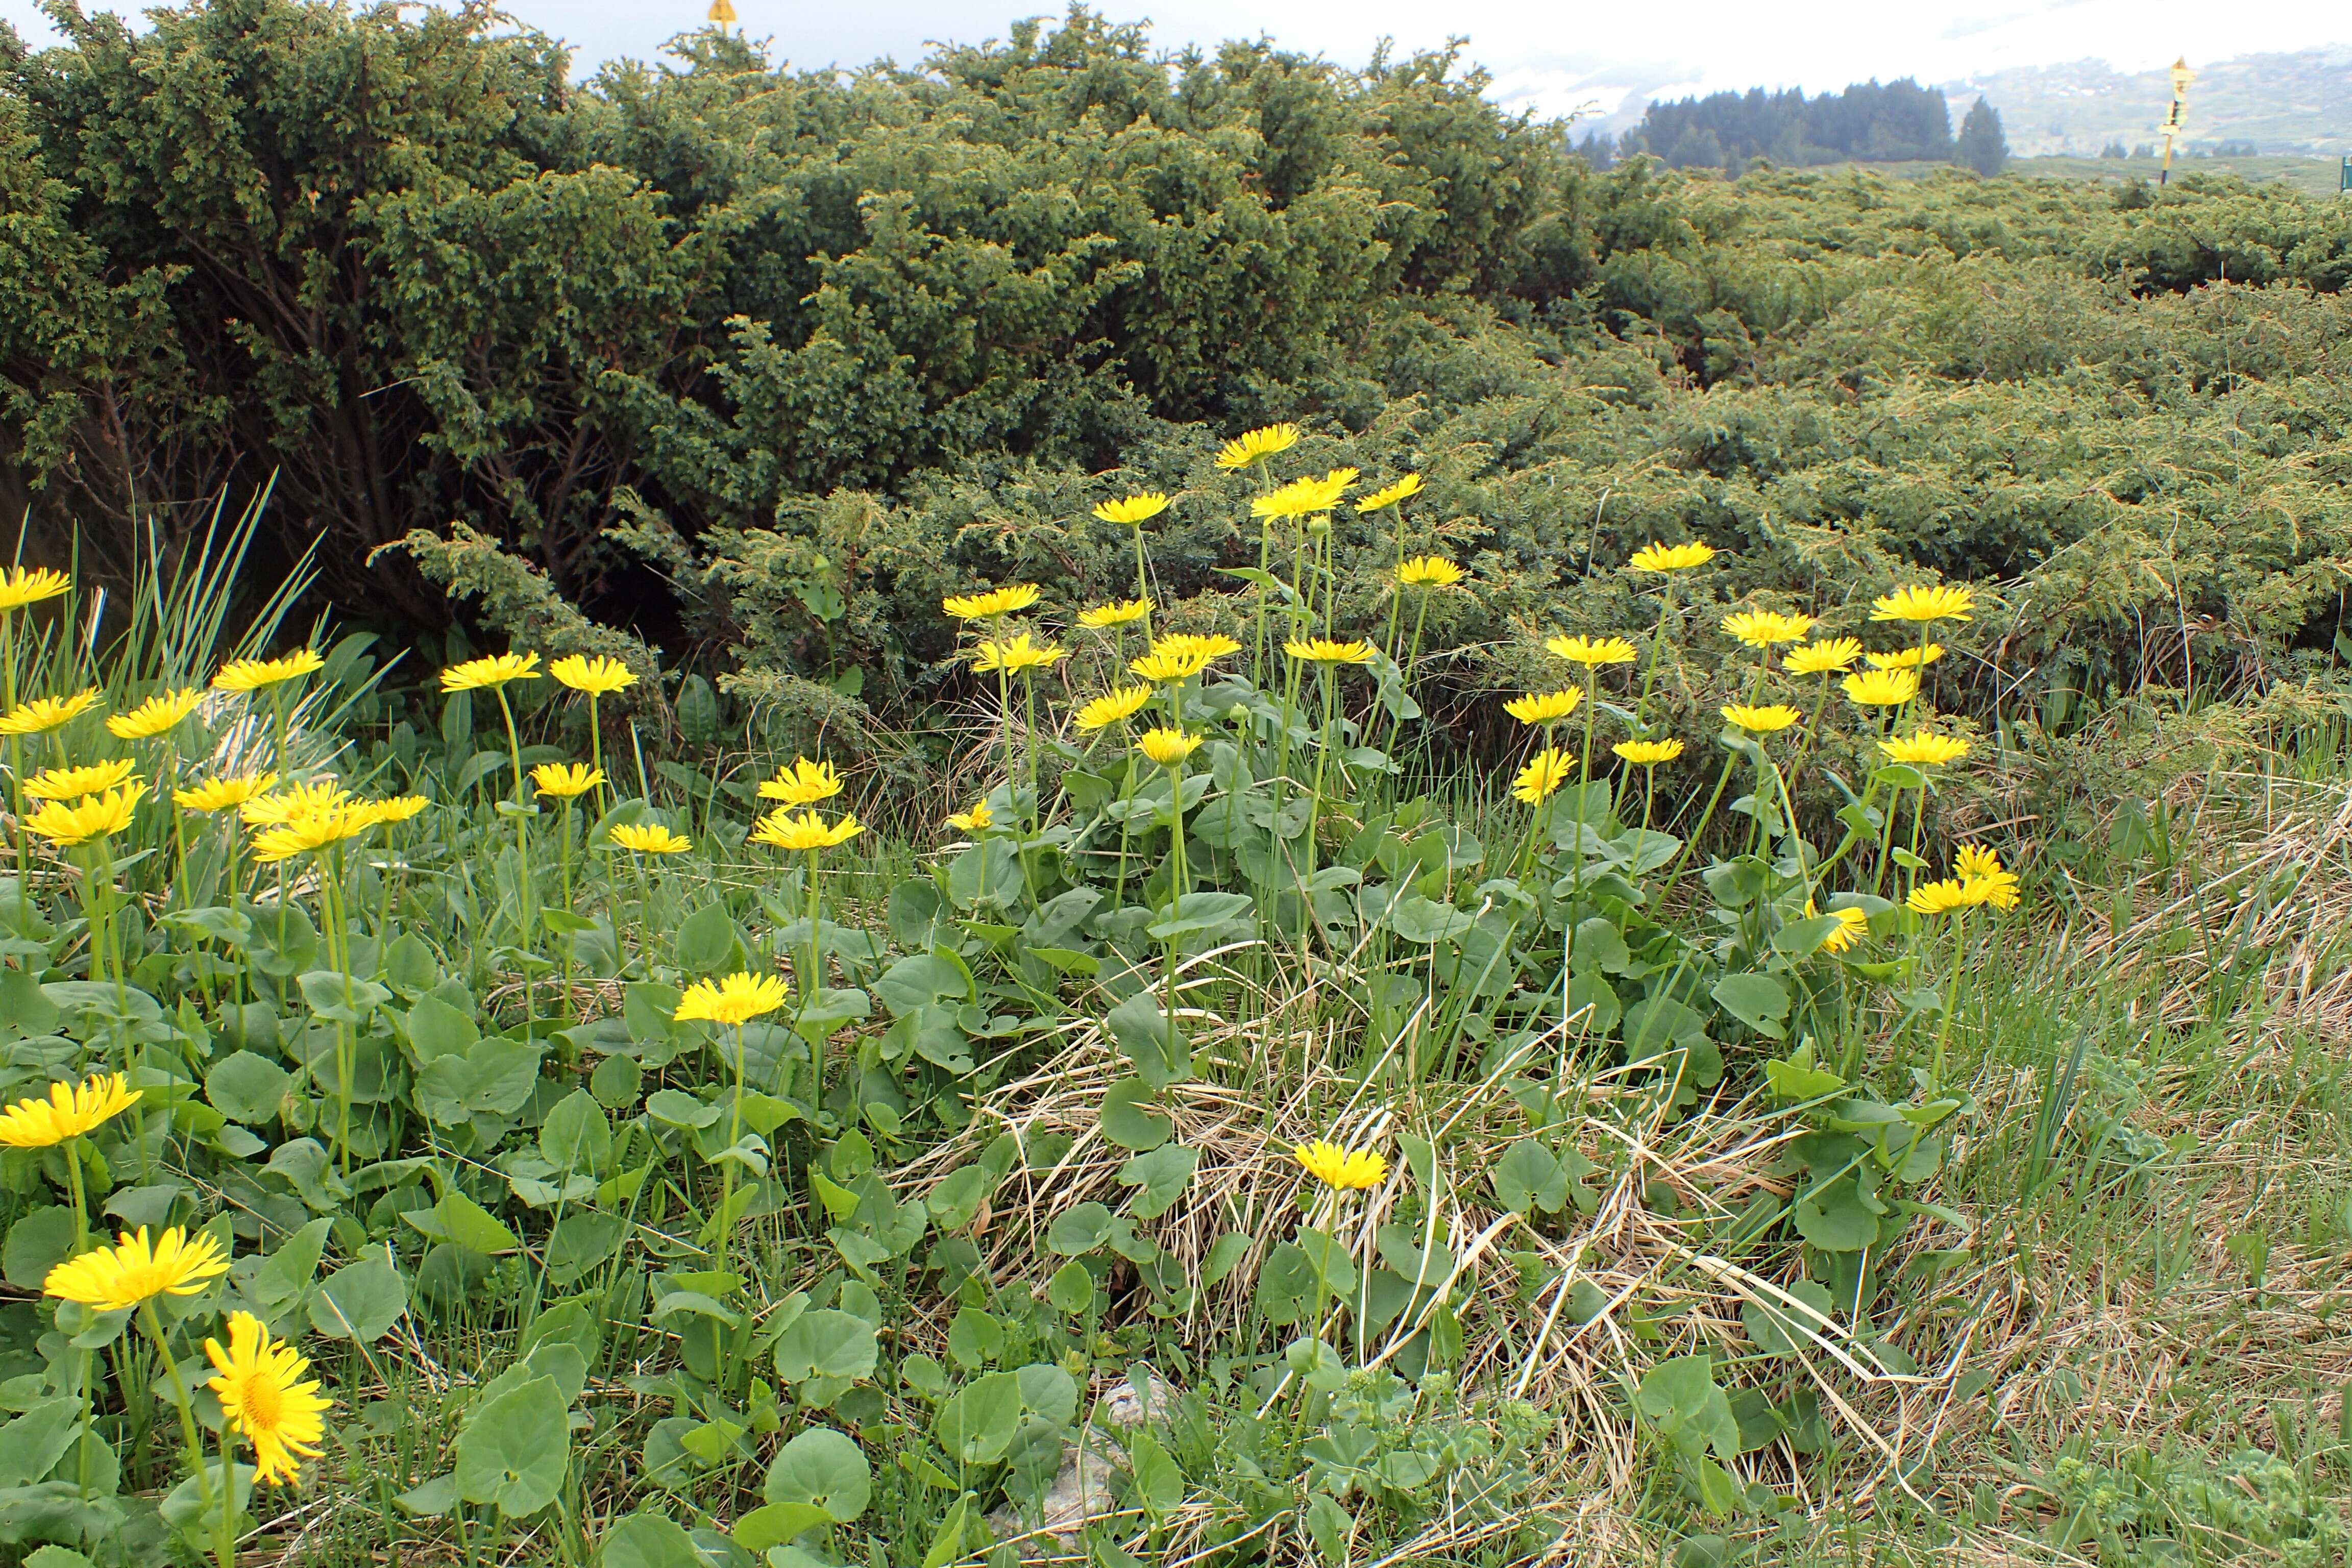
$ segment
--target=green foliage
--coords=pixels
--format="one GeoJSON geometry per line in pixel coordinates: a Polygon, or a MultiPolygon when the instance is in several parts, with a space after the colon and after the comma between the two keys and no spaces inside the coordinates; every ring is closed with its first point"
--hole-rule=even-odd
{"type": "MultiPolygon", "coordinates": [[[[716,34],[686,40],[678,69],[617,67],[572,90],[551,45],[467,15],[323,12],[258,0],[191,8],[139,35],[100,15],[0,73],[0,133],[12,138],[0,254],[0,413],[22,470],[99,527],[132,492],[171,502],[276,466],[286,522],[320,532],[329,587],[371,615],[437,621],[442,600],[370,552],[396,541],[494,625],[554,647],[640,650],[574,617],[565,601],[727,654],[732,689],[793,739],[927,704],[950,641],[937,599],[977,578],[1035,577],[1072,605],[1127,588],[1128,538],[1087,511],[1123,489],[1163,488],[1177,502],[1152,528],[1162,587],[1202,623],[1229,616],[1251,480],[1211,467],[1217,433],[1272,417],[1305,420],[1312,462],[1430,478],[1418,546],[1444,545],[1475,572],[1436,616],[1447,637],[1482,647],[1530,623],[1608,627],[1629,607],[1615,565],[1651,537],[1703,536],[1740,554],[1710,599],[1790,594],[1832,578],[1865,594],[1916,570],[2004,583],[1983,660],[1941,671],[1945,699],[2062,731],[2140,685],[2271,679],[2326,642],[2345,524],[2334,486],[2348,221],[2333,205],[2205,177],[2123,201],[2090,185],[1766,173],[1732,184],[1665,176],[1640,159],[1598,177],[1550,131],[1498,116],[1445,56],[1342,71],[1256,43],[1173,59],[1084,12],[902,71],[782,72],[716,34]]],[[[1349,626],[1383,624],[1390,540],[1342,514],[1334,554],[1349,626]]],[[[1507,679],[1508,654],[1448,670],[1448,683],[1507,679]]]]}

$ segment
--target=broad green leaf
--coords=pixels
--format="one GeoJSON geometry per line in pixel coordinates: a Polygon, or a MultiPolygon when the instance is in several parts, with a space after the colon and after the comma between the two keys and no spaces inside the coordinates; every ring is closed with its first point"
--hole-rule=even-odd
{"type": "Polygon", "coordinates": [[[205,1076],[205,1094],[209,1103],[231,1121],[255,1126],[276,1119],[292,1076],[270,1059],[250,1051],[237,1050],[213,1064],[205,1076]]]}
{"type": "Polygon", "coordinates": [[[38,1294],[50,1269],[72,1256],[74,1226],[71,1208],[61,1205],[35,1208],[20,1215],[9,1228],[4,1247],[0,1247],[0,1276],[20,1290],[38,1294]]]}
{"type": "Polygon", "coordinates": [[[1112,1234],[1114,1216],[1105,1205],[1091,1201],[1078,1205],[1056,1217],[1047,1232],[1046,1244],[1053,1251],[1066,1257],[1076,1257],[1095,1251],[1108,1241],[1112,1234]]]}
{"type": "Polygon", "coordinates": [[[962,1464],[990,1464],[1002,1458],[1013,1438],[1023,1408],[1019,1382],[1013,1373],[993,1373],[979,1378],[941,1405],[934,1422],[934,1435],[951,1459],[962,1464]]]}
{"type": "Polygon", "coordinates": [[[1780,1021],[1788,1015],[1791,1000],[1785,984],[1772,976],[1757,973],[1737,973],[1725,976],[1711,988],[1710,994],[1725,1010],[1758,1032],[1776,1037],[1783,1033],[1780,1021]]]}
{"type": "Polygon", "coordinates": [[[1570,1181],[1558,1158],[1534,1139],[1522,1139],[1513,1143],[1493,1168],[1490,1178],[1499,1205],[1507,1211],[1521,1214],[1559,1212],[1568,1201],[1570,1181]]]}
{"type": "Polygon", "coordinates": [[[1096,1292],[1093,1276],[1082,1259],[1073,1258],[1062,1266],[1049,1279],[1046,1291],[1046,1300],[1057,1310],[1073,1316],[1085,1312],[1093,1303],[1096,1292]]]}
{"type": "Polygon", "coordinates": [[[1167,1142],[1172,1131],[1172,1120],[1149,1104],[1153,1090],[1141,1078],[1127,1078],[1113,1083],[1104,1094],[1101,1111],[1102,1135],[1111,1142],[1138,1152],[1152,1151],[1167,1142]]]}
{"type": "Polygon", "coordinates": [[[1199,1159],[1199,1151],[1183,1145],[1167,1144],[1150,1152],[1136,1154],[1125,1163],[1117,1175],[1121,1184],[1142,1188],[1127,1205],[1127,1212],[1139,1219],[1157,1219],[1172,1206],[1190,1184],[1199,1159]]]}
{"type": "Polygon", "coordinates": [[[803,1312],[777,1339],[772,1360],[779,1377],[796,1384],[816,1376],[856,1381],[871,1375],[878,1361],[876,1328],[862,1318],[838,1310],[822,1309],[803,1312]]]}
{"type": "Polygon", "coordinates": [[[656,1513],[636,1512],[619,1520],[604,1536],[598,1556],[598,1568],[704,1568],[704,1563],[688,1532],[675,1521],[656,1513]]]}
{"type": "Polygon", "coordinates": [[[871,1496],[871,1468],[863,1451],[852,1438],[831,1427],[813,1426],[800,1432],[781,1448],[766,1471],[761,1496],[771,1505],[806,1505],[817,1508],[835,1522],[847,1523],[864,1513],[871,1496]]]}
{"type": "Polygon", "coordinates": [[[371,1254],[331,1275],[310,1298],[309,1311],[314,1328],[323,1335],[369,1343],[384,1335],[408,1309],[407,1283],[383,1257],[371,1254]]]}
{"type": "Polygon", "coordinates": [[[253,1273],[249,1289],[263,1306],[274,1308],[291,1301],[308,1287],[316,1274],[332,1223],[328,1217],[310,1221],[282,1242],[264,1258],[253,1273]]]}
{"type": "Polygon", "coordinates": [[[532,1514],[554,1502],[562,1489],[568,1467],[570,1436],[565,1403],[552,1377],[536,1377],[511,1387],[476,1409],[457,1437],[456,1471],[460,1493],[469,1502],[496,1505],[503,1515],[513,1519],[532,1514]]]}
{"type": "Polygon", "coordinates": [[[298,981],[305,1000],[315,1016],[328,1020],[355,1026],[363,1024],[375,1008],[391,1000],[392,993],[384,986],[333,971],[319,970],[300,973],[298,981]]]}
{"type": "Polygon", "coordinates": [[[512,1231],[473,1199],[453,1185],[430,1211],[409,1211],[401,1217],[425,1236],[488,1256],[516,1250],[521,1243],[512,1231]]]}
{"type": "Polygon", "coordinates": [[[1853,1252],[1876,1244],[1880,1236],[1880,1215],[1886,1206],[1864,1194],[1852,1175],[1844,1175],[1824,1185],[1815,1184],[1799,1196],[1793,1211],[1793,1221],[1801,1236],[1812,1246],[1827,1252],[1853,1252]]]}
{"type": "Polygon", "coordinates": [[[1636,1403],[1641,1412],[1677,1453],[1688,1459],[1698,1459],[1711,1447],[1723,1460],[1736,1459],[1740,1450],[1739,1431],[1724,1392],[1713,1383],[1711,1359],[1702,1354],[1681,1356],[1660,1363],[1644,1374],[1637,1392],[1636,1403]]]}
{"type": "Polygon", "coordinates": [[[1113,1038],[1135,1067],[1137,1076],[1154,1091],[1192,1077],[1190,1041],[1181,1026],[1164,1012],[1153,992],[1138,992],[1111,1010],[1105,1022],[1113,1038]]]}

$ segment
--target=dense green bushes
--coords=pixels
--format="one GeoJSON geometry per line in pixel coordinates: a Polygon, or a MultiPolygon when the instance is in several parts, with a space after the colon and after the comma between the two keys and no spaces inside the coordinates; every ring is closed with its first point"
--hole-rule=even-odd
{"type": "MultiPolygon", "coordinates": [[[[773,69],[735,39],[701,36],[669,68],[617,67],[573,89],[553,45],[466,18],[220,0],[131,36],[105,16],[70,20],[71,45],[0,68],[0,442],[45,512],[121,551],[127,511],[169,511],[279,470],[278,526],[324,542],[329,584],[350,612],[430,625],[444,603],[386,543],[462,521],[538,567],[551,590],[688,659],[734,665],[756,692],[817,701],[803,676],[876,705],[923,700],[943,676],[940,591],[990,574],[1033,574],[1075,600],[1117,584],[1124,537],[1087,517],[1093,501],[1142,485],[1176,492],[1156,557],[1203,620],[1245,551],[1246,486],[1209,466],[1218,438],[1267,417],[1307,422],[1314,461],[1431,476],[1413,526],[1477,566],[1454,633],[1507,665],[1528,625],[1609,625],[1627,605],[1608,573],[1644,539],[1696,532],[1737,552],[1717,596],[1811,591],[1830,563],[1858,595],[1915,568],[2008,581],[1988,663],[1948,670],[1947,698],[2057,721],[2112,686],[2279,675],[2288,643],[2328,647],[2347,557],[2342,373],[2352,223],[2333,205],[2221,180],[2114,194],[2048,182],[1763,173],[1729,185],[1633,164],[1596,176],[1551,129],[1500,116],[1446,58],[1343,71],[1261,45],[1156,58],[1140,32],[1089,17],[853,76],[773,69]]],[[[1355,614],[1380,619],[1389,541],[1341,520],[1355,614]]]]}

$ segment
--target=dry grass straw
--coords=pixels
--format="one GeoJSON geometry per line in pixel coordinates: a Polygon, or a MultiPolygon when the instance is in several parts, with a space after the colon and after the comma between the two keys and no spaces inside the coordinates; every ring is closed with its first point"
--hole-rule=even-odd
{"type": "MultiPolygon", "coordinates": [[[[1789,1115],[1721,1099],[1676,1113],[1652,1068],[1628,1068],[1549,1036],[1484,1079],[1413,1082],[1400,1070],[1430,1025],[1424,1008],[1382,1050],[1369,1079],[1357,1060],[1362,1022],[1345,1003],[1295,974],[1250,986],[1224,950],[1190,960],[1180,982],[1180,1015],[1193,1038],[1197,1077],[1161,1094],[1177,1141],[1202,1152],[1192,1184],[1164,1216],[1138,1224],[1195,1281],[1218,1238],[1234,1232],[1249,1239],[1242,1262],[1223,1284],[1196,1295],[1179,1331],[1189,1345],[1276,1346],[1304,1330],[1270,1328],[1254,1308],[1251,1283],[1271,1252],[1303,1221],[1329,1230],[1359,1262],[1381,1257],[1380,1229],[1404,1219],[1442,1273],[1402,1318],[1347,1352],[1357,1365],[1388,1362],[1439,1300],[1449,1301],[1465,1326],[1465,1387],[1530,1400],[1562,1421],[1541,1492],[1571,1552],[1611,1554],[1643,1482],[1642,1439],[1628,1410],[1630,1393],[1659,1361],[1711,1349],[1720,1363],[1752,1352],[1738,1316],[1750,1304],[1780,1323],[1829,1419],[1878,1460],[1881,1479],[1907,1474],[1941,1434],[1969,1335],[1959,1333],[1944,1363],[1913,1373],[1790,1292],[1801,1274],[1792,1247],[1727,1256],[1717,1245],[1739,1209],[1760,1192],[1786,1201],[1792,1184],[1773,1171],[1784,1142],[1805,1129],[1789,1115]],[[1582,1204],[1529,1220],[1497,1207],[1487,1170],[1528,1124],[1507,1088],[1530,1065],[1549,1079],[1582,1152],[1601,1170],[1582,1204]],[[1360,1197],[1336,1202],[1307,1177],[1290,1151],[1316,1137],[1391,1154],[1388,1181],[1360,1197]],[[1580,1282],[1602,1293],[1606,1307],[1581,1322],[1565,1309],[1580,1282]],[[1422,1173],[1398,1153],[1406,1134],[1434,1145],[1434,1165],[1422,1173]],[[1227,1018],[1204,1002],[1251,988],[1252,1016],[1227,1018]],[[1523,1266],[1542,1282],[1528,1295],[1523,1266]]],[[[1050,1163],[1022,1162],[972,1228],[995,1279],[1040,1290],[1059,1261],[1044,1244],[1053,1219],[1090,1200],[1117,1210],[1131,1193],[1116,1179],[1129,1153],[1101,1134],[1103,1093],[1129,1070],[1102,1026],[1078,1018],[1043,1067],[982,1097],[972,1129],[902,1173],[918,1194],[1009,1131],[1026,1150],[1068,1143],[1050,1163]]],[[[1741,1479],[1802,1488],[1800,1457],[1783,1444],[1740,1460],[1741,1479]]],[[[1408,1555],[1434,1555],[1489,1531],[1496,1516],[1465,1510],[1408,1555]]],[[[1938,1225],[1914,1235],[1904,1250],[1958,1244],[1955,1230],[1938,1225]]],[[[1136,1314],[1148,1298],[1135,1289],[1118,1304],[1136,1314]]],[[[944,1320],[918,1332],[944,1340],[944,1320]]]]}

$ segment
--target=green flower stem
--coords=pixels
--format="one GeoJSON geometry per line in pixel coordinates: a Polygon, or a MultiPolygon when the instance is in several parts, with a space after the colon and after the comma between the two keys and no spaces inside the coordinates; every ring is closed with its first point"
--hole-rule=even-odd
{"type": "Polygon", "coordinates": [[[1572,888],[1570,907],[1563,919],[1563,963],[1561,978],[1563,1036],[1570,1016],[1570,992],[1572,977],[1573,947],[1578,912],[1581,906],[1582,873],[1586,857],[1583,843],[1589,792],[1591,758],[1596,721],[1597,685],[1597,666],[1587,665],[1583,706],[1587,715],[1583,735],[1576,815],[1576,836],[1571,869],[1572,888]]]}
{"type": "Polygon", "coordinates": [[[215,1544],[219,1568],[236,1568],[236,1512],[235,1441],[225,1420],[221,1432],[219,1448],[223,1469],[220,1515],[215,1544]]]}
{"type": "Polygon", "coordinates": [[[1636,719],[1647,734],[1646,704],[1652,693],[1654,679],[1670,630],[1668,621],[1674,610],[1674,576],[1669,573],[1661,589],[1661,605],[1657,625],[1654,633],[1652,647],[1636,705],[1636,719]]]}
{"type": "MultiPolygon", "coordinates": [[[[497,697],[509,740],[510,761],[515,773],[517,804],[516,828],[518,860],[518,889],[520,910],[520,947],[528,953],[532,948],[532,890],[525,813],[530,807],[527,782],[520,763],[519,734],[511,705],[501,683],[492,688],[497,697]]],[[[526,1014],[531,1010],[528,987],[525,994],[526,1014]]]]}
{"type": "Polygon", "coordinates": [[[598,692],[592,690],[587,693],[591,712],[592,768],[599,776],[597,790],[605,810],[610,811],[612,798],[612,791],[608,780],[604,779],[601,757],[601,727],[598,692]]]}
{"type": "Polygon", "coordinates": [[[1316,839],[1323,795],[1326,765],[1330,751],[1337,684],[1336,669],[1327,665],[1319,673],[1324,693],[1323,713],[1318,745],[1318,758],[1305,838],[1306,868],[1300,878],[1301,918],[1299,943],[1302,955],[1307,951],[1309,931],[1313,925],[1312,894],[1306,885],[1315,874],[1318,849],[1316,839]]]}
{"type": "MultiPolygon", "coordinates": [[[[807,893],[807,914],[810,929],[802,987],[802,1017],[821,988],[819,851],[810,851],[806,868],[807,893]]],[[[813,1077],[812,1104],[821,1119],[824,1109],[824,1081],[825,1071],[825,1044],[823,1037],[811,1041],[813,1077]]]]}
{"type": "MultiPolygon", "coordinates": [[[[86,1189],[81,1166],[81,1138],[78,1135],[66,1140],[61,1147],[67,1165],[74,1235],[71,1257],[79,1257],[89,1250],[86,1189]]],[[[93,1352],[86,1350],[79,1352],[77,1363],[77,1392],[81,1401],[83,1427],[87,1430],[93,1420],[89,1373],[93,1352]]],[[[82,1444],[77,1443],[77,1481],[85,1498],[89,1491],[87,1457],[82,1444]]]]}
{"type": "MultiPolygon", "coordinates": [[[[1171,787],[1171,848],[1173,877],[1170,900],[1170,913],[1172,925],[1188,881],[1181,791],[1183,780],[1181,759],[1167,767],[1171,787]]],[[[1174,1060],[1177,1049],[1176,1001],[1176,936],[1163,938],[1163,972],[1168,1056],[1174,1060]]]]}
{"type": "MultiPolygon", "coordinates": [[[[18,918],[20,925],[29,911],[28,894],[30,872],[28,838],[25,824],[21,739],[12,734],[8,739],[12,816],[17,870],[18,918]]],[[[0,611],[0,710],[14,710],[17,700],[16,665],[14,611],[0,611]]]]}
{"type": "Polygon", "coordinates": [[[1151,637],[1151,595],[1149,590],[1142,522],[1133,524],[1133,531],[1136,557],[1138,598],[1146,605],[1142,625],[1147,647],[1151,637]]]}
{"type": "MultiPolygon", "coordinates": [[[[556,803],[559,819],[560,895],[563,912],[568,916],[574,912],[571,847],[572,829],[571,803],[558,799],[556,803]]],[[[571,1022],[573,1005],[572,984],[573,943],[571,931],[562,932],[561,946],[561,1012],[567,1025],[571,1022]]],[[[577,1048],[567,1042],[564,1047],[567,1067],[577,1058],[577,1048]]]]}
{"type": "MultiPolygon", "coordinates": [[[[344,916],[342,881],[344,869],[341,845],[339,840],[323,858],[320,868],[322,882],[320,908],[331,962],[346,979],[347,995],[350,978],[346,923],[344,916]]],[[[335,1058],[338,1076],[337,1100],[339,1114],[339,1169],[345,1178],[350,1174],[352,1080],[355,1072],[355,1045],[347,1024],[339,1019],[335,1025],[335,1058]]]]}
{"type": "Polygon", "coordinates": [[[1116,910],[1124,907],[1124,886],[1128,872],[1131,822],[1128,808],[1131,805],[1137,772],[1131,747],[1128,742],[1129,722],[1121,720],[1119,727],[1120,752],[1126,769],[1120,795],[1121,810],[1119,847],[1114,895],[1109,909],[1116,910]]]}
{"type": "MultiPolygon", "coordinates": [[[[138,1314],[165,1369],[179,1417],[188,1462],[195,1472],[204,1511],[209,1513],[213,1500],[212,1489],[187,1384],[171,1352],[152,1297],[142,1302],[138,1314]]],[[[218,1543],[222,1551],[219,1568],[233,1568],[233,1542],[225,1532],[218,1543]]],[[[233,1491],[233,1469],[228,1483],[233,1491]]]]}
{"type": "Polygon", "coordinates": [[[1958,982],[1965,953],[1965,930],[1966,910],[1954,910],[1952,920],[1954,934],[1952,961],[1947,981],[1945,1002],[1932,1058],[1932,1077],[1936,1088],[1940,1091],[1945,1082],[1948,1044],[1953,1014],[1956,1008],[1958,982]]]}

